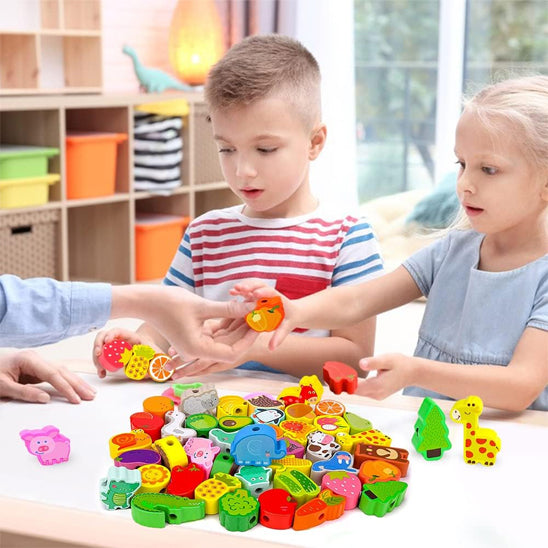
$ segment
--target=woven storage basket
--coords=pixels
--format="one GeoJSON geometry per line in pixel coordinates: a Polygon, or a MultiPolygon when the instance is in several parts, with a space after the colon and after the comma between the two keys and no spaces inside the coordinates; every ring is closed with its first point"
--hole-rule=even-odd
{"type": "Polygon", "coordinates": [[[58,224],[61,213],[57,210],[47,210],[30,212],[9,214],[0,216],[0,273],[14,274],[23,278],[34,277],[56,277],[57,263],[57,246],[58,224]]]}
{"type": "Polygon", "coordinates": [[[194,134],[195,162],[195,182],[199,184],[224,181],[224,177],[219,162],[217,147],[213,138],[211,125],[207,120],[207,110],[205,105],[197,104],[195,107],[194,119],[193,117],[195,136],[194,134]]]}

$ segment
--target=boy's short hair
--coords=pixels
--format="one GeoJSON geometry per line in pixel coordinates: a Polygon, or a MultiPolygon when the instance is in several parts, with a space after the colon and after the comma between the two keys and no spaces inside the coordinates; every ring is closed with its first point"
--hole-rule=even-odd
{"type": "Polygon", "coordinates": [[[319,66],[313,55],[298,41],[282,35],[272,34],[251,36],[234,45],[216,65],[210,70],[205,87],[205,98],[210,110],[222,110],[237,106],[244,106],[273,95],[280,95],[292,105],[305,124],[310,129],[321,120],[321,79],[319,66]]]}

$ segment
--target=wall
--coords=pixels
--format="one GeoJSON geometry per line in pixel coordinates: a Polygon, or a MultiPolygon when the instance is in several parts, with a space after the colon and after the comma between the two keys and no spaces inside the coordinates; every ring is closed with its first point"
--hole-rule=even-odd
{"type": "Polygon", "coordinates": [[[178,0],[102,0],[103,31],[103,79],[105,92],[130,92],[137,91],[139,86],[130,58],[121,52],[123,45],[128,44],[135,49],[141,62],[146,66],[154,67],[173,74],[169,62],[168,45],[169,29],[172,15],[178,0]]]}

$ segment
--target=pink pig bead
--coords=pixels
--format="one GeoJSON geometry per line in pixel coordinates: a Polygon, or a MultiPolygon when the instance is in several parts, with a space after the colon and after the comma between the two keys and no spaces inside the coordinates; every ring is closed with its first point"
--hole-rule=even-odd
{"type": "Polygon", "coordinates": [[[68,461],[70,450],[70,440],[61,434],[55,426],[49,425],[37,430],[21,430],[20,435],[21,439],[24,441],[28,451],[33,455],[37,456],[39,462],[43,465],[52,465],[68,461]]]}

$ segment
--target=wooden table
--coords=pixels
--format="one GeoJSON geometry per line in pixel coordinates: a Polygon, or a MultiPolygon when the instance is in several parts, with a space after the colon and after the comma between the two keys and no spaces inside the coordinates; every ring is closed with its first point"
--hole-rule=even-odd
{"type": "MultiPolygon", "coordinates": [[[[76,546],[132,547],[171,546],[273,547],[286,546],[416,546],[518,547],[538,544],[543,537],[546,513],[548,434],[548,413],[533,411],[510,413],[486,409],[479,424],[495,429],[502,439],[502,449],[493,468],[465,464],[462,457],[462,427],[447,420],[453,447],[438,461],[426,461],[412,448],[411,439],[420,399],[395,395],[382,403],[351,395],[335,396],[351,410],[370,420],[375,427],[392,437],[392,446],[407,448],[410,453],[409,475],[404,479],[410,484],[403,504],[382,518],[364,515],[358,508],[345,513],[342,518],[307,531],[277,531],[258,526],[246,533],[231,533],[223,529],[216,516],[207,516],[205,520],[182,525],[169,525],[162,529],[150,529],[134,523],[128,511],[105,511],[99,500],[99,482],[111,463],[108,453],[108,438],[129,429],[129,416],[140,409],[143,398],[161,393],[166,387],[152,382],[140,383],[111,378],[104,382],[87,373],[84,378],[99,389],[96,400],[73,406],[57,399],[44,406],[12,402],[0,402],[0,422],[2,426],[2,447],[0,457],[0,545],[7,548],[27,546],[33,548],[59,546],[61,542],[76,546]],[[71,441],[70,462],[52,466],[42,466],[27,451],[18,434],[21,429],[39,428],[54,423],[71,441]]],[[[265,391],[276,396],[284,387],[296,384],[277,380],[274,375],[263,378],[244,377],[226,373],[209,376],[206,382],[214,382],[220,395],[265,391]]],[[[441,401],[440,405],[445,411],[450,410],[451,402],[441,401]]],[[[323,397],[336,397],[328,392],[323,397]]]]}

